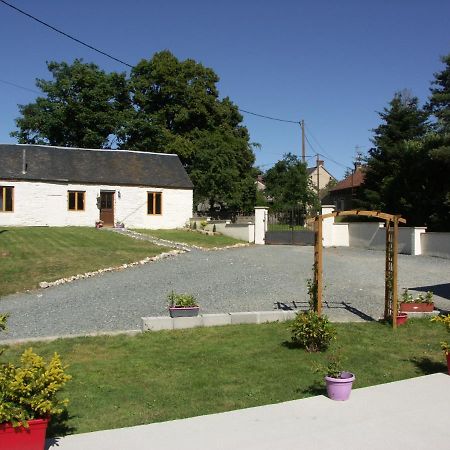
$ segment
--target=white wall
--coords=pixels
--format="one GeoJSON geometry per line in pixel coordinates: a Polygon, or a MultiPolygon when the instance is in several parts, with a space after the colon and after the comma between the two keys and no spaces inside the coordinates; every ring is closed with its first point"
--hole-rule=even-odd
{"type": "MultiPolygon", "coordinates": [[[[221,233],[224,235],[248,242],[254,242],[254,224],[248,223],[250,224],[234,224],[220,223],[216,223],[216,231],[221,233]]],[[[207,228],[212,228],[211,226],[207,228]]]]}
{"type": "Polygon", "coordinates": [[[435,256],[445,258],[450,258],[450,233],[440,232],[432,232],[430,233],[424,233],[420,235],[422,251],[423,255],[431,256],[435,256]]]}
{"type": "Polygon", "coordinates": [[[97,207],[97,198],[102,190],[114,191],[114,219],[124,223],[126,227],[155,229],[162,228],[175,228],[184,226],[192,215],[193,201],[193,192],[189,189],[175,189],[144,187],[101,185],[86,185],[59,183],[17,181],[13,182],[0,182],[0,186],[14,186],[14,212],[0,212],[0,226],[94,226],[99,219],[99,211],[97,207]],[[68,211],[67,194],[68,190],[85,192],[85,211],[68,211]],[[162,215],[147,215],[147,192],[162,192],[162,215]]]}

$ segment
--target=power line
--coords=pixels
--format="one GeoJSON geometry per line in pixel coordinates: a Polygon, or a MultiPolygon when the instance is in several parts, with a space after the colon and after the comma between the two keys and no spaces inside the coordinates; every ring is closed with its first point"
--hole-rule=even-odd
{"type": "MultiPolygon", "coordinates": [[[[126,66],[133,69],[135,66],[128,63],[79,39],[59,29],[23,10],[11,4],[4,0],[0,0],[0,2],[9,7],[33,20],[58,33],[90,49],[109,58],[126,66]]],[[[277,118],[252,112],[250,111],[238,108],[239,111],[248,114],[262,118],[281,122],[298,124],[301,122],[290,120],[277,118]]],[[[29,89],[17,85],[16,87],[19,87],[25,89],[29,89]]],[[[9,84],[14,85],[13,83],[5,82],[9,84]]]]}
{"type": "Polygon", "coordinates": [[[307,141],[311,147],[316,153],[332,162],[337,165],[347,169],[350,168],[350,167],[336,161],[330,156],[326,153],[324,149],[320,143],[314,136],[311,131],[309,127],[307,127],[309,133],[318,145],[323,153],[320,153],[316,151],[309,140],[307,136],[305,136],[307,141]]]}
{"type": "MultiPolygon", "coordinates": [[[[30,92],[35,93],[40,95],[41,93],[35,90],[29,88],[6,80],[0,79],[0,82],[5,84],[13,86],[17,88],[25,90],[30,92]]],[[[3,0],[0,0],[1,1],[3,0]]]]}
{"type": "Polygon", "coordinates": [[[238,108],[239,111],[249,114],[259,117],[272,120],[277,121],[288,123],[300,124],[300,121],[296,121],[284,119],[276,118],[273,117],[260,114],[251,112],[243,109],[238,108]]]}
{"type": "Polygon", "coordinates": [[[107,57],[128,67],[133,68],[134,66],[99,49],[78,39],[71,35],[43,21],[21,9],[20,9],[4,0],[0,0],[0,2],[22,14],[64,36],[86,47],[107,57]]]}
{"type": "Polygon", "coordinates": [[[342,167],[346,169],[351,168],[343,164],[336,161],[327,155],[325,155],[316,151],[315,149],[312,145],[307,136],[305,136],[306,140],[310,146],[313,151],[318,155],[321,156],[335,164],[342,167]]]}

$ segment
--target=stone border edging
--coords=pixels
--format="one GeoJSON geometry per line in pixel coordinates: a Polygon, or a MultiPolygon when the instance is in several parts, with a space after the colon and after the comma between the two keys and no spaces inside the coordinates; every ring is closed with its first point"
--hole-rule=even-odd
{"type": "Polygon", "coordinates": [[[287,310],[279,311],[265,311],[239,312],[208,314],[204,314],[194,317],[188,317],[174,318],[162,316],[146,317],[142,317],[142,331],[154,331],[180,329],[199,327],[207,327],[238,324],[260,324],[270,322],[284,322],[295,318],[297,311],[287,310]]]}
{"type": "Polygon", "coordinates": [[[79,274],[68,277],[63,278],[50,282],[43,281],[39,283],[39,288],[45,289],[49,287],[63,284],[72,282],[77,280],[89,278],[108,272],[120,271],[121,270],[136,266],[141,265],[175,256],[182,253],[185,253],[185,250],[176,249],[168,252],[164,252],[158,255],[151,257],[147,257],[139,261],[129,263],[125,263],[119,266],[115,266],[96,270],[96,271],[87,272],[83,274],[79,274]]]}
{"type": "Polygon", "coordinates": [[[248,243],[238,243],[222,247],[214,247],[208,248],[182,242],[172,241],[141,233],[137,232],[133,230],[125,229],[113,229],[112,231],[118,232],[137,240],[145,240],[153,243],[156,245],[173,247],[181,249],[188,252],[192,249],[208,252],[209,251],[217,251],[229,249],[234,248],[247,247],[251,245],[248,243]]]}

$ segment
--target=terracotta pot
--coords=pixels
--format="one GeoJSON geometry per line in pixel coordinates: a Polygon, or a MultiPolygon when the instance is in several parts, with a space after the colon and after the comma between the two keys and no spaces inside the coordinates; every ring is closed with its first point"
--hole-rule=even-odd
{"type": "Polygon", "coordinates": [[[28,428],[22,427],[14,427],[9,423],[4,423],[0,424],[0,449],[15,450],[44,450],[45,444],[46,431],[49,420],[48,418],[46,419],[34,419],[28,421],[28,428]]]}
{"type": "Polygon", "coordinates": [[[327,376],[325,377],[327,392],[328,397],[333,400],[338,401],[346,401],[349,397],[351,392],[353,381],[354,383],[355,378],[354,374],[349,372],[342,372],[340,378],[335,378],[327,376]]]}
{"type": "Polygon", "coordinates": [[[412,302],[414,303],[400,303],[400,311],[403,312],[432,312],[434,309],[434,303],[416,303],[412,302]]]}
{"type": "Polygon", "coordinates": [[[406,323],[408,318],[408,315],[405,313],[400,313],[400,311],[397,315],[397,325],[402,325],[406,323]]]}

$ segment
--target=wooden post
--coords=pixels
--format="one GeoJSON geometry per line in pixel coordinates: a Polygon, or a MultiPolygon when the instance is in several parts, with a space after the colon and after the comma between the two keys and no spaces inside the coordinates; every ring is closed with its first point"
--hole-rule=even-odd
{"type": "Polygon", "coordinates": [[[394,216],[394,229],[392,247],[392,253],[393,251],[392,260],[392,320],[393,328],[397,327],[398,300],[398,237],[398,216],[394,216]]]}
{"type": "Polygon", "coordinates": [[[386,247],[385,254],[385,301],[384,318],[386,321],[389,317],[390,302],[391,298],[390,294],[391,290],[390,281],[391,274],[390,257],[390,220],[386,220],[385,224],[386,230],[386,239],[385,243],[386,247]]]}
{"type": "Polygon", "coordinates": [[[323,269],[322,246],[322,224],[323,220],[321,216],[317,216],[315,222],[315,248],[314,271],[314,282],[317,289],[317,299],[316,312],[321,316],[322,306],[322,277],[323,269]]]}

